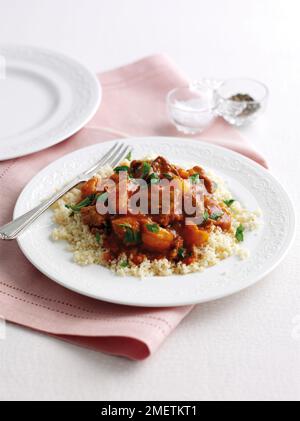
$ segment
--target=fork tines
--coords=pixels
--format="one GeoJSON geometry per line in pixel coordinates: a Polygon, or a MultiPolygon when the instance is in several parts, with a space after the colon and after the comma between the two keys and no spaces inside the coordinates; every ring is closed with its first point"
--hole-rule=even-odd
{"type": "Polygon", "coordinates": [[[127,156],[132,149],[131,147],[122,143],[116,143],[110,149],[101,159],[100,161],[96,163],[93,167],[87,170],[84,174],[87,176],[91,176],[93,175],[100,170],[103,166],[108,165],[114,167],[123,159],[127,156]]]}

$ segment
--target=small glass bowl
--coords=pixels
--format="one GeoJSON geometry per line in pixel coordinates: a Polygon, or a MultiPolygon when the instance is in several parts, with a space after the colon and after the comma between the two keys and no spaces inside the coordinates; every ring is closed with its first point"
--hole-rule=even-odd
{"type": "Polygon", "coordinates": [[[169,92],[167,96],[167,105],[169,117],[179,131],[190,135],[200,133],[212,123],[216,115],[216,103],[215,90],[210,87],[198,82],[185,87],[177,88],[169,92]]]}
{"type": "Polygon", "coordinates": [[[250,79],[229,79],[220,84],[216,92],[218,105],[217,108],[217,113],[229,123],[238,126],[242,126],[251,123],[264,112],[267,104],[268,96],[268,88],[263,83],[250,79]]]}

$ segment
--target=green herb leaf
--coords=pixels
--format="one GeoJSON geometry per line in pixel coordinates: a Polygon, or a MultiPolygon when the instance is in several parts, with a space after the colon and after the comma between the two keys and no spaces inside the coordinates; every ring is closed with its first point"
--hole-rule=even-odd
{"type": "Polygon", "coordinates": [[[171,180],[173,179],[173,176],[167,173],[163,173],[163,175],[166,179],[171,180]]]}
{"type": "Polygon", "coordinates": [[[95,235],[97,243],[100,244],[101,238],[99,231],[98,233],[97,231],[95,235]]]}
{"type": "Polygon", "coordinates": [[[141,240],[141,235],[139,231],[135,231],[131,229],[127,228],[126,230],[125,237],[124,239],[126,243],[131,243],[136,244],[140,242],[141,240]]]}
{"type": "Polygon", "coordinates": [[[126,223],[122,223],[124,224],[119,224],[117,225],[123,228],[127,228],[132,229],[131,225],[126,223]]]}
{"type": "Polygon", "coordinates": [[[153,184],[158,184],[160,182],[160,178],[159,177],[156,173],[152,173],[149,177],[150,183],[153,184]]]}
{"type": "Polygon", "coordinates": [[[114,169],[114,172],[118,173],[121,172],[129,172],[130,168],[128,166],[124,165],[123,166],[119,166],[114,169]]]}
{"type": "Polygon", "coordinates": [[[158,233],[159,231],[159,225],[155,224],[146,224],[147,230],[153,233],[158,233]]]}
{"type": "Polygon", "coordinates": [[[186,254],[186,250],[184,248],[180,247],[178,250],[178,257],[182,259],[184,259],[186,254]]]}
{"type": "Polygon", "coordinates": [[[122,268],[124,268],[128,267],[128,261],[126,260],[122,260],[124,261],[120,262],[119,266],[122,268]]]}
{"type": "Polygon", "coordinates": [[[135,244],[136,243],[142,242],[141,241],[141,233],[138,231],[134,231],[135,244]]]}
{"type": "Polygon", "coordinates": [[[200,180],[200,178],[199,174],[194,174],[190,176],[189,179],[190,181],[191,179],[192,184],[198,184],[200,180]]]}
{"type": "Polygon", "coordinates": [[[235,199],[228,199],[230,200],[225,200],[223,201],[226,206],[230,207],[235,201],[235,199]]]}
{"type": "Polygon", "coordinates": [[[142,167],[142,177],[144,177],[148,175],[151,169],[151,165],[147,162],[143,162],[142,167]]]}
{"type": "Polygon", "coordinates": [[[134,231],[130,225],[125,223],[126,224],[119,224],[119,226],[125,229],[125,233],[124,240],[126,243],[130,243],[136,244],[140,242],[141,240],[141,235],[139,231],[134,231]]]}
{"type": "Polygon", "coordinates": [[[211,219],[215,221],[216,221],[223,216],[223,213],[221,212],[217,212],[212,214],[208,217],[211,219]]]}
{"type": "Polygon", "coordinates": [[[240,225],[239,226],[236,231],[235,238],[236,238],[238,242],[240,242],[244,241],[244,231],[245,229],[243,225],[242,224],[240,225]]]}
{"type": "Polygon", "coordinates": [[[95,194],[91,194],[93,195],[88,196],[82,201],[79,203],[75,205],[65,205],[66,208],[71,210],[76,213],[76,212],[80,212],[81,209],[88,206],[92,204],[95,199],[95,194]]]}
{"type": "Polygon", "coordinates": [[[131,150],[125,158],[127,160],[131,161],[132,157],[132,153],[131,150]]]}
{"type": "Polygon", "coordinates": [[[132,229],[128,228],[126,228],[126,230],[124,240],[127,243],[133,243],[135,242],[134,231],[132,229]]]}
{"type": "Polygon", "coordinates": [[[207,210],[205,210],[203,216],[203,222],[207,222],[207,221],[209,218],[209,214],[207,210]]]}

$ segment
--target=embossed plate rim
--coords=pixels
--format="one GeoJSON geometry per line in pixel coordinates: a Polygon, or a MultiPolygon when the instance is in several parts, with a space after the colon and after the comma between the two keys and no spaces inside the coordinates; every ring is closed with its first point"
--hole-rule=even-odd
{"type": "Polygon", "coordinates": [[[93,117],[101,102],[102,90],[97,76],[84,65],[72,57],[57,51],[36,46],[28,45],[4,44],[0,43],[0,55],[3,55],[8,64],[24,69],[30,68],[33,74],[49,80],[58,94],[60,99],[55,111],[42,124],[32,128],[28,131],[12,137],[5,142],[5,138],[0,144],[0,161],[16,158],[40,151],[59,143],[65,140],[77,132],[93,117]],[[72,95],[72,98],[66,97],[66,89],[68,95],[72,95]]]}

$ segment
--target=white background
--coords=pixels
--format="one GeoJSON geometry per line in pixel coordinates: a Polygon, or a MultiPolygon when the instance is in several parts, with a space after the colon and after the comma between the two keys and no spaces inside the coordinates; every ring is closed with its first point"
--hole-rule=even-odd
{"type": "MultiPolygon", "coordinates": [[[[261,400],[300,400],[300,266],[299,261],[300,243],[297,235],[296,243],[283,263],[261,283],[235,296],[220,301],[198,306],[181,324],[154,356],[143,362],[136,363],[79,348],[18,327],[7,326],[6,339],[0,340],[0,399],[33,399],[124,400],[128,399],[261,400]]],[[[267,113],[255,125],[242,131],[267,156],[273,171],[291,193],[298,210],[300,206],[299,172],[300,142],[300,6],[297,0],[0,0],[0,42],[34,44],[54,48],[78,58],[95,71],[106,70],[156,52],[167,52],[191,78],[248,76],[262,80],[270,87],[271,95],[267,113]]]]}

